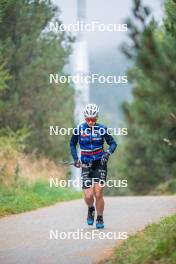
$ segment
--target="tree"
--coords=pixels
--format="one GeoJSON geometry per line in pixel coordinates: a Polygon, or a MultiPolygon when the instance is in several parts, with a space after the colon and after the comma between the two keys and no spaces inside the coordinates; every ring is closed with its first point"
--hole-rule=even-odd
{"type": "Polygon", "coordinates": [[[129,71],[129,78],[133,86],[133,95],[134,99],[132,104],[124,103],[123,108],[128,126],[129,135],[123,147],[122,151],[124,154],[119,165],[121,174],[128,178],[128,181],[132,190],[137,193],[141,192],[146,193],[160,183],[173,178],[176,174],[176,153],[174,145],[167,142],[175,142],[176,123],[174,118],[175,114],[176,88],[176,77],[175,73],[176,67],[176,25],[175,21],[176,3],[174,0],[167,0],[165,3],[165,14],[162,26],[158,26],[154,19],[149,17],[151,17],[149,8],[142,6],[141,0],[134,0],[133,14],[136,22],[128,19],[129,31],[129,36],[131,40],[131,46],[126,46],[122,48],[127,57],[134,61],[134,67],[129,71]]]}
{"type": "Polygon", "coordinates": [[[9,127],[14,131],[16,131],[24,126],[30,127],[32,133],[28,141],[30,148],[29,150],[38,149],[38,153],[43,153],[48,156],[55,158],[60,155],[64,158],[68,157],[68,147],[65,145],[66,137],[53,137],[49,136],[49,125],[56,124],[65,127],[73,126],[73,88],[65,84],[59,84],[57,85],[49,84],[49,73],[55,73],[64,74],[63,71],[64,66],[67,62],[71,49],[72,38],[64,32],[54,33],[47,30],[47,24],[51,21],[62,23],[57,18],[59,15],[59,11],[50,1],[44,0],[41,1],[37,0],[32,1],[28,0],[6,0],[1,2],[0,25],[0,52],[2,60],[11,78],[7,81],[8,89],[1,94],[1,100],[4,104],[0,112],[0,128],[9,127]]]}

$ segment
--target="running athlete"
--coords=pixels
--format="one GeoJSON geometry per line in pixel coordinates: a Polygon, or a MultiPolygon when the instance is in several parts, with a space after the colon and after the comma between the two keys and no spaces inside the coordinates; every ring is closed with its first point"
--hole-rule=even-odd
{"type": "Polygon", "coordinates": [[[82,167],[81,177],[82,181],[82,186],[84,193],[84,199],[88,207],[87,224],[93,226],[95,213],[94,200],[95,198],[96,204],[97,217],[96,222],[96,228],[104,228],[104,224],[103,217],[104,206],[103,191],[107,175],[107,164],[109,157],[115,150],[117,146],[116,142],[107,130],[107,127],[96,122],[98,118],[99,113],[99,109],[97,105],[93,104],[88,104],[85,109],[84,114],[85,119],[85,123],[83,123],[74,131],[76,131],[72,136],[70,142],[70,146],[71,152],[74,162],[75,167],[80,168],[82,164],[80,163],[90,165],[82,167]],[[81,152],[81,161],[78,157],[76,146],[79,141],[81,152]],[[104,139],[110,147],[105,151],[103,147],[104,143],[104,139]]]}

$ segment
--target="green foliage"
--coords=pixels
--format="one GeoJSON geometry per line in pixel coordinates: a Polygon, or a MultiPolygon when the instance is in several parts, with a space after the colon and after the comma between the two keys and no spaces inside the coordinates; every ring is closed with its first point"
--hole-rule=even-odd
{"type": "MultiPolygon", "coordinates": [[[[4,94],[2,93],[5,92],[8,87],[6,82],[10,79],[10,77],[7,70],[5,68],[4,70],[4,65],[2,65],[4,64],[0,65],[0,94],[4,94]]],[[[0,101],[0,105],[2,105],[3,102],[0,101]]]]}
{"type": "Polygon", "coordinates": [[[68,127],[73,125],[73,89],[66,84],[49,84],[49,74],[52,73],[64,74],[63,71],[64,66],[67,62],[71,49],[71,43],[72,39],[64,31],[57,34],[50,32],[46,29],[48,24],[51,20],[55,23],[59,14],[59,10],[49,1],[44,0],[40,1],[18,0],[7,0],[1,2],[0,25],[0,61],[2,66],[0,66],[0,129],[8,127],[14,132],[24,127],[31,127],[31,134],[28,140],[28,151],[37,150],[39,155],[43,154],[52,158],[56,158],[61,155],[65,159],[69,154],[68,146],[65,147],[66,137],[49,136],[49,125],[59,125],[63,127],[68,127]]]}
{"type": "Polygon", "coordinates": [[[8,187],[1,185],[0,188],[0,217],[5,215],[18,213],[31,210],[37,208],[48,205],[53,204],[57,202],[71,200],[81,198],[82,194],[73,190],[68,188],[54,187],[50,188],[48,181],[41,179],[32,184],[29,184],[21,180],[16,184],[12,186],[8,187]]]}
{"type": "Polygon", "coordinates": [[[27,127],[23,127],[23,128],[18,130],[15,132],[8,127],[5,129],[1,129],[0,132],[0,148],[2,153],[3,151],[3,154],[15,155],[15,153],[24,151],[26,147],[26,140],[30,135],[31,134],[28,128],[27,127]]]}
{"type": "Polygon", "coordinates": [[[154,190],[152,190],[150,194],[153,195],[166,195],[175,194],[176,192],[176,179],[172,179],[164,183],[159,184],[154,190]]]}
{"type": "Polygon", "coordinates": [[[118,263],[119,264],[152,264],[156,263],[163,264],[176,264],[176,250],[175,252],[176,244],[176,215],[163,219],[159,224],[154,224],[150,225],[142,232],[138,234],[132,236],[119,247],[118,247],[113,256],[112,260],[107,261],[102,263],[114,264],[118,263]]]}
{"type": "MultiPolygon", "coordinates": [[[[127,179],[124,175],[120,173],[119,167],[117,165],[117,160],[119,165],[119,163],[120,163],[124,154],[122,153],[122,149],[120,149],[120,153],[119,154],[119,149],[117,149],[110,158],[108,164],[108,176],[107,180],[113,180],[114,182],[114,187],[106,187],[105,190],[105,195],[110,196],[124,196],[131,195],[133,194],[128,185],[127,179]],[[127,183],[127,186],[123,187],[124,185],[122,181],[124,181],[124,179],[127,183]]],[[[119,143],[119,137],[117,137],[116,142],[119,143]]]]}
{"type": "Polygon", "coordinates": [[[176,94],[176,37],[175,32],[176,28],[175,24],[176,2],[172,0],[167,0],[165,6],[165,15],[162,27],[158,25],[153,19],[150,21],[149,11],[145,12],[146,8],[142,6],[141,1],[134,1],[134,7],[133,12],[136,23],[129,21],[129,35],[132,42],[132,46],[123,48],[124,53],[135,62],[135,66],[129,71],[129,78],[133,86],[133,95],[134,99],[132,104],[124,103],[123,108],[128,125],[129,134],[121,152],[124,154],[119,163],[119,169],[121,174],[128,178],[131,189],[137,193],[145,193],[151,190],[158,184],[173,178],[176,176],[176,168],[175,164],[176,158],[175,140],[176,124],[175,108],[176,94]]]}
{"type": "Polygon", "coordinates": [[[18,163],[18,157],[20,153],[24,152],[27,147],[27,143],[26,142],[31,133],[29,128],[25,127],[21,129],[19,129],[15,132],[11,129],[9,127],[2,129],[0,131],[0,180],[0,184],[5,184],[11,180],[13,182],[17,183],[19,179],[20,173],[20,167],[18,163]],[[12,169],[13,167],[12,163],[16,163],[14,169],[12,169]]]}

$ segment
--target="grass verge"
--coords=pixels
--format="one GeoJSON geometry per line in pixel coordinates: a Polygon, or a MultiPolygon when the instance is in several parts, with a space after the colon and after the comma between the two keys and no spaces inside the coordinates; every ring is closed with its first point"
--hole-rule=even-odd
{"type": "Polygon", "coordinates": [[[131,236],[116,249],[115,250],[113,255],[111,259],[105,261],[101,261],[100,263],[115,264],[170,264],[176,264],[176,215],[165,218],[158,224],[152,224],[145,228],[145,230],[135,235],[131,236]]]}
{"type": "Polygon", "coordinates": [[[12,186],[6,186],[0,185],[0,216],[3,216],[27,211],[38,208],[44,206],[53,204],[60,201],[66,201],[81,198],[83,193],[77,192],[69,188],[54,187],[50,188],[49,186],[49,182],[45,180],[40,179],[35,182],[36,183],[30,184],[24,181],[12,186]]]}

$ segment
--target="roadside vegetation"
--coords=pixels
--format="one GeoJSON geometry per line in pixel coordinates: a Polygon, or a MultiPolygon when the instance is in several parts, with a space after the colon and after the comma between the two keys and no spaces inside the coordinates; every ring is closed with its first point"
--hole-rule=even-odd
{"type": "Polygon", "coordinates": [[[48,30],[48,25],[50,21],[59,23],[60,10],[49,1],[33,1],[7,0],[0,3],[0,30],[1,34],[0,39],[0,215],[22,212],[60,201],[72,199],[80,197],[80,194],[70,189],[50,189],[48,181],[49,177],[57,177],[60,179],[66,179],[69,172],[64,168],[58,165],[58,160],[68,160],[70,157],[68,140],[68,136],[50,136],[49,131],[49,126],[73,127],[74,92],[72,86],[65,84],[57,84],[49,83],[49,73],[64,75],[64,68],[67,63],[71,50],[71,46],[73,41],[72,37],[64,32],[53,33],[48,30]]]}
{"type": "Polygon", "coordinates": [[[58,180],[66,180],[69,176],[69,171],[65,168],[57,164],[53,161],[43,157],[37,158],[35,152],[27,155],[23,153],[23,148],[25,147],[23,135],[24,131],[18,131],[18,133],[13,133],[7,136],[3,136],[3,141],[0,142],[1,147],[0,156],[0,216],[23,212],[56,203],[57,202],[70,200],[80,198],[82,194],[70,188],[57,187],[53,186],[51,189],[49,181],[51,177],[58,180]]]}
{"type": "Polygon", "coordinates": [[[176,262],[176,215],[174,215],[163,219],[159,224],[152,224],[148,226],[142,231],[134,235],[132,235],[124,242],[118,247],[114,251],[113,255],[111,258],[101,262],[98,264],[159,264],[175,264],[176,262]]]}
{"type": "MultiPolygon", "coordinates": [[[[122,50],[126,57],[131,61],[132,65],[128,71],[128,78],[132,86],[133,99],[131,103],[125,102],[122,107],[128,130],[128,135],[112,158],[113,167],[117,169],[110,173],[113,178],[127,179],[129,190],[136,195],[147,195],[157,188],[157,194],[167,194],[176,192],[174,183],[176,179],[176,113],[175,109],[176,95],[176,25],[175,21],[176,7],[176,1],[172,0],[165,0],[163,7],[163,17],[161,23],[158,23],[152,15],[150,8],[144,5],[142,0],[133,0],[133,6],[131,16],[127,20],[129,41],[123,45],[122,50]],[[164,193],[164,184],[166,188],[164,193]]],[[[116,188],[113,193],[119,195],[119,190],[116,188]]]]}
{"type": "Polygon", "coordinates": [[[83,193],[77,192],[72,189],[68,188],[54,187],[50,188],[49,181],[42,179],[38,179],[32,183],[25,182],[27,181],[22,180],[16,184],[11,185],[7,187],[8,186],[0,186],[0,216],[5,216],[11,214],[19,213],[27,211],[45,206],[53,204],[57,202],[66,201],[81,198],[83,193]]]}

